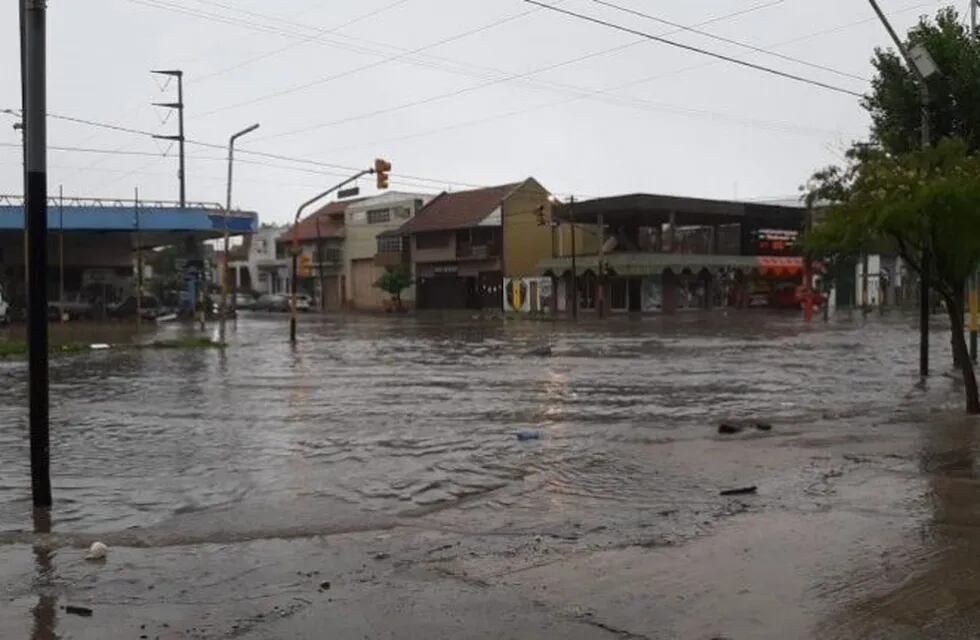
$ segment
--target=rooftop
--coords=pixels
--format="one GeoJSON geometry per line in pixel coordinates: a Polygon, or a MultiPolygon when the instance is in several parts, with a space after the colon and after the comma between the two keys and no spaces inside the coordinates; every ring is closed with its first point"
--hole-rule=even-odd
{"type": "Polygon", "coordinates": [[[402,235],[407,235],[430,231],[450,230],[477,226],[492,213],[516,189],[524,183],[512,183],[498,186],[458,192],[444,192],[432,200],[418,212],[416,216],[404,224],[399,230],[402,235]]]}

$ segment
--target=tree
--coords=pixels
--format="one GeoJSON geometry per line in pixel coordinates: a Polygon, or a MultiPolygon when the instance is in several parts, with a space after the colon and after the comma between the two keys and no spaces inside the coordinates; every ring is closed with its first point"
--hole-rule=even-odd
{"type": "MultiPolygon", "coordinates": [[[[928,79],[931,102],[929,109],[931,137],[934,142],[946,137],[957,137],[963,140],[971,152],[980,151],[980,41],[961,20],[955,8],[939,10],[934,23],[924,17],[907,33],[906,48],[924,44],[941,72],[928,79]]],[[[872,82],[871,92],[862,102],[872,118],[871,141],[873,145],[894,154],[905,153],[919,149],[921,145],[920,93],[913,75],[901,57],[894,51],[877,49],[872,62],[877,72],[872,82]]]]}
{"type": "Polygon", "coordinates": [[[373,285],[392,296],[391,297],[396,309],[402,309],[402,304],[401,295],[402,291],[410,286],[412,282],[411,275],[408,269],[405,265],[399,265],[386,269],[385,272],[373,285]]]}
{"type": "Polygon", "coordinates": [[[964,332],[963,293],[967,280],[980,262],[980,156],[970,153],[969,144],[960,139],[945,138],[928,150],[894,155],[876,146],[860,145],[849,151],[847,167],[831,167],[815,174],[808,186],[807,201],[812,206],[819,202],[827,203],[819,221],[807,235],[805,241],[809,252],[854,253],[885,244],[890,245],[916,273],[922,274],[922,259],[929,260],[928,283],[944,300],[950,321],[955,361],[962,366],[968,414],[980,414],[980,401],[973,364],[968,354],[964,332]]]}

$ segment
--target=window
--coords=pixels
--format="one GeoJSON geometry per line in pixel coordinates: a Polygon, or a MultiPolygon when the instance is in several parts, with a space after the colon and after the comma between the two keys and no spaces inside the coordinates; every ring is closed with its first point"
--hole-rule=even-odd
{"type": "Polygon", "coordinates": [[[397,236],[382,236],[378,238],[378,253],[400,253],[402,249],[401,237],[397,236]]]}
{"type": "Polygon", "coordinates": [[[411,217],[412,210],[410,208],[403,207],[395,209],[394,214],[396,218],[402,220],[406,220],[411,217]]]}
{"type": "Polygon", "coordinates": [[[385,209],[381,210],[373,210],[367,212],[367,220],[368,224],[376,224],[390,222],[391,218],[391,213],[389,209],[385,209]]]}

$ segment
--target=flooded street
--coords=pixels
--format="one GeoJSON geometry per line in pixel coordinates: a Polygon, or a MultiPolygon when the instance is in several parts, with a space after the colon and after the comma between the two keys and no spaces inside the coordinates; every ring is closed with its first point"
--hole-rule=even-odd
{"type": "Polygon", "coordinates": [[[246,315],[231,329],[227,350],[112,350],[60,358],[52,362],[52,463],[55,500],[50,534],[35,535],[30,507],[24,363],[0,361],[0,564],[4,577],[0,618],[0,637],[325,637],[482,637],[771,638],[802,637],[971,637],[980,613],[976,422],[964,418],[941,323],[933,331],[933,378],[917,387],[917,335],[910,317],[847,317],[808,328],[794,315],[718,313],[579,324],[457,316],[304,318],[296,350],[288,345],[285,316],[246,315]],[[716,432],[720,421],[766,422],[774,429],[723,436],[716,432]],[[109,560],[99,566],[80,559],[93,539],[110,545],[109,560]],[[92,619],[67,615],[59,608],[76,601],[96,610],[92,619]],[[720,490],[757,485],[758,495],[727,497],[720,490]]]}

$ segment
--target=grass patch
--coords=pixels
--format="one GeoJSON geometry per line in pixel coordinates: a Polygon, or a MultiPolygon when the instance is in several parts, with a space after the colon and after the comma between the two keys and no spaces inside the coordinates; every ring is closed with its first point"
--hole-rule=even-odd
{"type": "MultiPolygon", "coordinates": [[[[24,340],[16,339],[14,340],[0,340],[0,359],[26,359],[28,352],[27,342],[24,340]]],[[[49,344],[49,356],[68,355],[90,351],[90,346],[85,343],[67,343],[62,345],[49,344]]]]}

